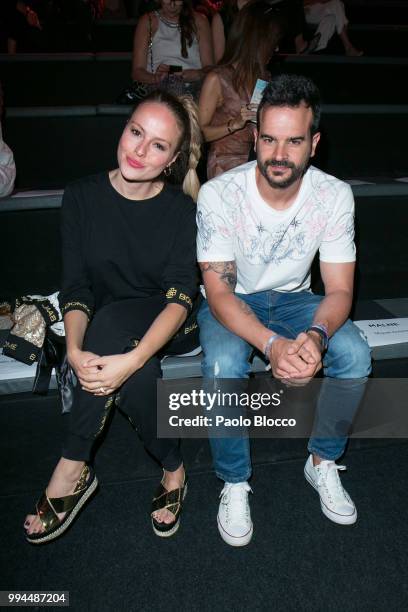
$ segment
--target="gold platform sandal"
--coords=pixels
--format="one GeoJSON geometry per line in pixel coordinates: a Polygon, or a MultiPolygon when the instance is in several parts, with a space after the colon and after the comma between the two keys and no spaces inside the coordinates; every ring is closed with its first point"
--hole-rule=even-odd
{"type": "Polygon", "coordinates": [[[59,498],[49,498],[46,489],[36,504],[36,512],[40,519],[45,531],[37,534],[26,534],[27,541],[33,544],[40,544],[49,542],[59,537],[67,530],[89,498],[93,495],[97,488],[98,482],[93,470],[90,466],[84,465],[73,494],[59,498]],[[56,514],[66,512],[65,517],[61,520],[56,514]]]}
{"type": "Polygon", "coordinates": [[[187,476],[184,477],[184,481],[182,486],[169,492],[163,485],[164,476],[158,488],[152,501],[151,514],[152,525],[154,533],[160,537],[169,537],[175,534],[179,527],[183,501],[187,493],[187,476]],[[153,513],[162,509],[168,509],[176,518],[170,523],[159,522],[153,517],[153,513]]]}

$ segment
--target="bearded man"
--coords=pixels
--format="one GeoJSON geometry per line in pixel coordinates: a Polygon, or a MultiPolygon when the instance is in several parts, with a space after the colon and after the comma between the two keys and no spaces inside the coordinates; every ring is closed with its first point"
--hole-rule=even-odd
{"type": "MultiPolygon", "coordinates": [[[[206,183],[201,189],[198,201],[198,260],[202,271],[206,297],[198,316],[203,357],[203,377],[215,386],[222,379],[247,379],[250,371],[249,357],[255,347],[270,361],[273,376],[290,384],[307,383],[322,367],[325,374],[317,406],[320,415],[352,418],[360,403],[371,367],[370,349],[358,330],[348,318],[352,302],[355,261],[354,228],[354,201],[350,186],[310,165],[319,141],[320,94],[313,82],[305,76],[282,75],[273,78],[266,88],[258,110],[255,144],[257,160],[238,167],[206,183]],[[324,296],[312,294],[310,287],[311,266],[317,250],[320,258],[320,270],[325,292],[324,296]]],[[[218,516],[218,527],[223,540],[236,547],[248,544],[253,532],[248,496],[251,489],[247,482],[251,475],[250,445],[247,436],[232,437],[211,436],[210,441],[216,475],[224,481],[218,516]]],[[[345,468],[335,463],[343,455],[347,441],[347,435],[310,437],[308,448],[309,454],[304,471],[306,479],[319,493],[322,512],[334,522],[344,525],[355,523],[357,516],[355,504],[342,486],[338,471],[345,468]]]]}

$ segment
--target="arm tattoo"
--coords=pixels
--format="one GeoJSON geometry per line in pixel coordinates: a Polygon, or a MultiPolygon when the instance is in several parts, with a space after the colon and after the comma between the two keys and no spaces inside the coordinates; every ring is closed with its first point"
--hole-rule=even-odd
{"type": "Polygon", "coordinates": [[[220,275],[220,280],[224,282],[233,292],[236,286],[237,278],[237,267],[235,261],[227,261],[225,262],[204,262],[199,264],[201,270],[203,274],[208,271],[213,271],[220,275]]]}
{"type": "Polygon", "coordinates": [[[248,304],[242,300],[238,298],[238,303],[240,308],[243,313],[251,317],[252,318],[257,318],[256,316],[248,304]]]}

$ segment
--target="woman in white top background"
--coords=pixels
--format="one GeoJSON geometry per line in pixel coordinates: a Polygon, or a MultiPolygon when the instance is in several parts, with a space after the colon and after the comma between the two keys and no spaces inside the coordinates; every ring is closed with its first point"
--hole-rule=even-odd
{"type": "Polygon", "coordinates": [[[203,15],[194,11],[190,0],[161,0],[159,10],[146,14],[141,17],[135,30],[132,67],[132,80],[148,83],[158,83],[177,67],[179,75],[186,81],[193,81],[201,79],[204,75],[204,69],[213,65],[213,57],[210,27],[207,18],[203,15]]]}

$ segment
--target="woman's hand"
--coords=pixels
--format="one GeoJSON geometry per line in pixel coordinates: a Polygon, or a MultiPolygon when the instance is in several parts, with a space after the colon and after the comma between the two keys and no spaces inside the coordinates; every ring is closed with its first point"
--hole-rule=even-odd
{"type": "Polygon", "coordinates": [[[154,74],[159,80],[160,81],[164,78],[168,76],[170,68],[169,65],[165,64],[160,64],[156,69],[156,70],[154,74]]]}
{"type": "Polygon", "coordinates": [[[97,367],[90,368],[87,364],[91,359],[100,358],[97,354],[87,351],[83,351],[79,349],[68,353],[67,357],[69,363],[73,369],[78,379],[82,384],[81,380],[85,377],[93,376],[97,375],[99,371],[97,367]]]}
{"type": "Polygon", "coordinates": [[[234,117],[229,123],[230,128],[234,131],[237,131],[244,128],[247,122],[256,122],[256,105],[247,104],[241,107],[240,114],[234,117]]]}
{"type": "Polygon", "coordinates": [[[92,371],[92,373],[80,380],[83,389],[97,396],[103,396],[110,395],[115,391],[120,388],[125,381],[137,370],[143,365],[138,360],[134,350],[130,353],[92,358],[86,363],[86,368],[92,371]],[[93,372],[96,367],[97,372],[96,376],[93,372]]]}
{"type": "Polygon", "coordinates": [[[203,77],[203,73],[201,69],[187,69],[175,74],[181,74],[182,77],[184,81],[195,81],[199,80],[203,77]]]}

